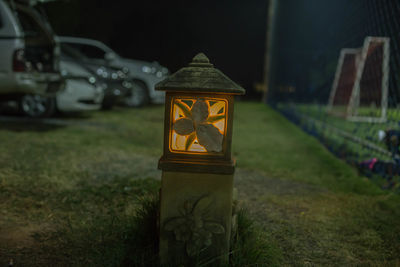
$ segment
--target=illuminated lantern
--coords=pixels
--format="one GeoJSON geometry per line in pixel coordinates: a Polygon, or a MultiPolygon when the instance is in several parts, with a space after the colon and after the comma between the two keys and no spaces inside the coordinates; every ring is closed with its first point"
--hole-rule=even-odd
{"type": "Polygon", "coordinates": [[[189,169],[196,168],[197,172],[233,173],[233,163],[231,157],[231,149],[234,95],[244,94],[245,90],[212,66],[205,54],[201,53],[194,57],[188,67],[183,68],[163,81],[156,85],[156,90],[166,91],[164,142],[164,154],[159,163],[159,167],[164,170],[174,170],[178,168],[189,169]]]}
{"type": "Polygon", "coordinates": [[[175,266],[193,266],[202,261],[216,258],[225,264],[228,260],[232,217],[232,205],[234,162],[231,156],[231,151],[234,96],[246,93],[244,89],[232,81],[212,65],[204,54],[200,53],[194,57],[189,66],[181,69],[166,79],[156,85],[156,90],[166,91],[164,137],[164,151],[159,163],[159,168],[163,170],[160,198],[160,264],[175,266]]]}

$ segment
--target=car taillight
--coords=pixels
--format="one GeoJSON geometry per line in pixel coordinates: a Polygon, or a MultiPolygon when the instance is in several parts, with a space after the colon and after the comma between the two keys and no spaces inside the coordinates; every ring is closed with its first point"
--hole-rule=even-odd
{"type": "Polygon", "coordinates": [[[15,51],[13,57],[13,71],[16,72],[22,72],[26,71],[26,66],[25,53],[24,49],[19,49],[15,51]]]}

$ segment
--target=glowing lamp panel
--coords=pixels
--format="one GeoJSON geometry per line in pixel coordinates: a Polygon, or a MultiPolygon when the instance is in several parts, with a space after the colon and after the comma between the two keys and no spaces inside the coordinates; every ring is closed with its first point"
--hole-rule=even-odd
{"type": "Polygon", "coordinates": [[[172,114],[170,132],[170,151],[180,153],[205,154],[223,153],[223,142],[226,132],[227,108],[227,102],[225,99],[213,98],[172,98],[172,114]]]}

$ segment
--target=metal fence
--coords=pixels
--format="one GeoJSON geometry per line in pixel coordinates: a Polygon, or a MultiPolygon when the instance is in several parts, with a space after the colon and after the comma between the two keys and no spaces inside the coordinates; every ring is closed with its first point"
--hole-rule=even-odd
{"type": "Polygon", "coordinates": [[[400,0],[287,0],[277,2],[273,7],[274,23],[270,35],[268,57],[269,67],[266,97],[266,101],[306,131],[319,139],[330,150],[338,156],[358,168],[361,173],[373,179],[383,187],[399,191],[400,159],[399,155],[400,131],[400,0]]]}

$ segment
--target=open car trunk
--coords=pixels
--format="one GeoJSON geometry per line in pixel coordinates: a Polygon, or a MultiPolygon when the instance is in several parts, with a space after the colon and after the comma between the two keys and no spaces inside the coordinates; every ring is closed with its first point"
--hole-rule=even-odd
{"type": "Polygon", "coordinates": [[[52,30],[48,24],[35,9],[27,5],[19,4],[15,4],[15,9],[21,28],[24,33],[25,48],[24,55],[29,71],[46,72],[58,72],[58,60],[59,54],[52,30]]]}

